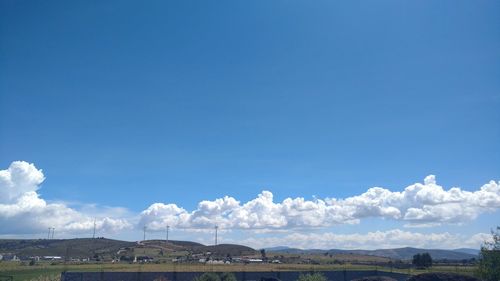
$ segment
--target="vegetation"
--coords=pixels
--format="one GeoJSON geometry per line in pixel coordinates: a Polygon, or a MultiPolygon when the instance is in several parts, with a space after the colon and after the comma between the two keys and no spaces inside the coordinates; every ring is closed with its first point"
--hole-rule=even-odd
{"type": "Polygon", "coordinates": [[[496,281],[500,280],[500,227],[497,227],[496,231],[492,231],[492,235],[493,241],[489,242],[485,242],[481,249],[479,260],[478,269],[478,274],[480,278],[486,281],[496,281]]]}
{"type": "Polygon", "coordinates": [[[193,281],[221,281],[221,279],[219,275],[215,273],[210,272],[206,272],[201,275],[194,278],[193,281]]]}
{"type": "Polygon", "coordinates": [[[206,246],[199,243],[187,241],[178,241],[170,240],[168,243],[164,240],[153,240],[143,241],[139,243],[101,238],[80,238],[76,239],[0,239],[0,253],[9,253],[25,259],[36,256],[58,256],[67,258],[80,259],[90,258],[96,261],[110,261],[113,259],[118,259],[124,261],[133,261],[135,256],[144,256],[169,260],[178,257],[187,257],[191,254],[200,254],[210,252],[213,256],[218,257],[249,255],[258,255],[258,251],[246,246],[229,244],[220,244],[216,246],[206,246]]]}
{"type": "Polygon", "coordinates": [[[237,281],[237,280],[234,274],[228,272],[224,272],[219,275],[219,274],[211,272],[206,272],[201,275],[193,279],[193,281],[237,281]]]}
{"type": "Polygon", "coordinates": [[[429,253],[424,253],[420,254],[420,253],[413,256],[412,264],[414,265],[418,268],[428,268],[432,266],[432,258],[429,253]]]}
{"type": "Polygon", "coordinates": [[[407,280],[410,281],[451,281],[449,280],[458,281],[481,281],[471,276],[449,273],[425,273],[414,276],[407,280]]]}
{"type": "Polygon", "coordinates": [[[233,273],[225,272],[220,275],[220,277],[221,281],[237,281],[236,277],[233,273]]]}
{"type": "Polygon", "coordinates": [[[327,281],[327,278],[321,273],[313,273],[311,274],[300,274],[298,280],[296,281],[327,281]]]}
{"type": "Polygon", "coordinates": [[[348,263],[340,264],[326,264],[322,265],[302,264],[223,264],[219,265],[163,263],[159,264],[152,263],[146,264],[135,263],[131,264],[125,263],[81,263],[77,264],[73,263],[55,263],[40,261],[35,266],[23,265],[19,262],[0,262],[0,275],[14,276],[14,281],[26,281],[43,278],[51,278],[55,276],[60,276],[61,272],[65,271],[82,272],[99,272],[103,271],[108,272],[231,272],[270,271],[274,272],[281,271],[299,271],[310,272],[344,270],[377,270],[380,272],[398,272],[406,274],[418,274],[428,272],[443,272],[458,273],[466,275],[473,275],[476,270],[476,266],[459,266],[453,265],[443,266],[435,265],[429,269],[402,269],[370,265],[352,264],[348,263]]]}

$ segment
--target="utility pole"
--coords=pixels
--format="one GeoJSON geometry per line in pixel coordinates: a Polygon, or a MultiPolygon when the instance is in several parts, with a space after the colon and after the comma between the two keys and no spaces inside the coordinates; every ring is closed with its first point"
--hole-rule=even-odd
{"type": "Polygon", "coordinates": [[[95,238],[96,228],[96,219],[94,219],[93,230],[93,234],[92,238],[94,239],[95,238]]]}
{"type": "Polygon", "coordinates": [[[146,241],[146,228],[147,230],[146,224],[143,228],[143,241],[146,241]]]}
{"type": "Polygon", "coordinates": [[[167,225],[166,230],[166,243],[170,242],[169,241],[169,231],[170,227],[171,226],[167,225]]]}
{"type": "Polygon", "coordinates": [[[217,244],[218,240],[217,242],[218,236],[218,225],[215,225],[215,246],[217,246],[217,244]]]}

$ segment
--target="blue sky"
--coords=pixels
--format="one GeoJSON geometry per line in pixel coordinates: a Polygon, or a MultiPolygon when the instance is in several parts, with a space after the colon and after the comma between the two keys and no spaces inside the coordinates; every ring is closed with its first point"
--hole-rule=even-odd
{"type": "MultiPolygon", "coordinates": [[[[134,217],[154,203],[172,203],[189,211],[195,210],[200,201],[232,196],[243,203],[253,200],[264,190],[272,191],[276,203],[288,198],[347,198],[362,194],[375,185],[398,192],[434,173],[445,190],[455,186],[473,192],[491,180],[498,181],[500,168],[500,68],[499,3],[495,1],[222,1],[70,1],[9,1],[0,2],[0,169],[7,169],[14,160],[26,161],[43,170],[45,181],[36,184],[36,193],[47,202],[60,202],[83,213],[91,205],[98,209],[107,206],[124,208],[129,217],[134,217]]],[[[369,217],[354,224],[339,223],[317,233],[362,233],[395,229],[423,233],[452,231],[466,235],[487,232],[498,223],[496,205],[475,218],[453,223],[439,221],[437,225],[418,229],[405,227],[406,221],[369,217]]],[[[0,235],[37,235],[21,228],[0,235]]],[[[248,239],[246,232],[228,234],[228,239],[248,239]]],[[[134,239],[132,227],[129,234],[112,234],[118,237],[134,239]]]]}

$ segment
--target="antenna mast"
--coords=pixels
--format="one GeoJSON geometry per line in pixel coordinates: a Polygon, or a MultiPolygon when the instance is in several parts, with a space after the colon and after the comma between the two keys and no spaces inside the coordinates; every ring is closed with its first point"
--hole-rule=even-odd
{"type": "Polygon", "coordinates": [[[215,227],[215,246],[217,246],[217,241],[218,243],[217,239],[218,241],[218,225],[215,225],[214,229],[215,227]]]}
{"type": "Polygon", "coordinates": [[[166,243],[170,242],[169,241],[169,231],[170,227],[171,226],[167,225],[166,230],[166,243]]]}

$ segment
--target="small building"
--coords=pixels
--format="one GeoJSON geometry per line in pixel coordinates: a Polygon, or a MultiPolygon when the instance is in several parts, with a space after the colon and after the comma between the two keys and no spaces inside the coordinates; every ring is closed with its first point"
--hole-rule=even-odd
{"type": "Polygon", "coordinates": [[[64,259],[60,256],[43,256],[42,260],[43,258],[43,260],[54,261],[58,261],[64,259]]]}
{"type": "Polygon", "coordinates": [[[210,264],[224,264],[224,261],[220,260],[209,260],[205,263],[210,264]]]}

